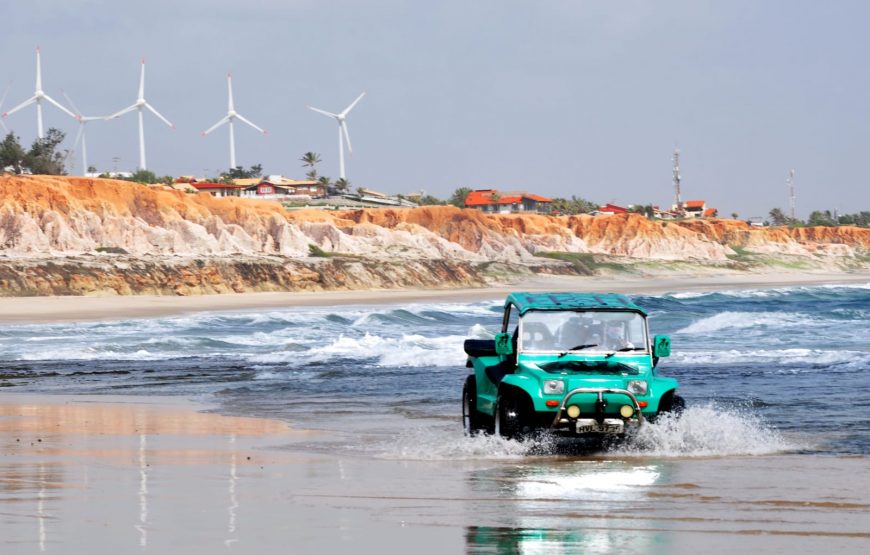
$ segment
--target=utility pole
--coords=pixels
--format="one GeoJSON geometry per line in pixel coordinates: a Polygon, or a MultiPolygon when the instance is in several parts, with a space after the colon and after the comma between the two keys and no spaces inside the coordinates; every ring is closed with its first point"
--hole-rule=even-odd
{"type": "Polygon", "coordinates": [[[790,214],[790,218],[795,221],[795,195],[794,180],[795,170],[791,169],[788,176],[787,181],[787,185],[789,189],[790,214]]]}
{"type": "Polygon", "coordinates": [[[679,147],[675,148],[672,160],[673,162],[673,181],[675,192],[675,207],[676,211],[682,211],[681,190],[680,188],[681,180],[679,161],[680,152],[679,147]]]}

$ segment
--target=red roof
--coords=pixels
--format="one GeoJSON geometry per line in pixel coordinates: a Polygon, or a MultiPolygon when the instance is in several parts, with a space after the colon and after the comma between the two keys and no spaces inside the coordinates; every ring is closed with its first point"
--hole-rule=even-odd
{"type": "Polygon", "coordinates": [[[617,205],[608,203],[599,207],[599,212],[615,213],[613,214],[627,213],[629,209],[617,205]]]}
{"type": "Polygon", "coordinates": [[[686,201],[685,206],[687,208],[703,208],[705,204],[705,201],[701,200],[688,200],[690,201],[686,201]]]}
{"type": "Polygon", "coordinates": [[[524,193],[500,196],[497,190],[490,189],[488,190],[478,190],[470,192],[466,198],[465,202],[465,206],[493,205],[497,202],[492,199],[493,195],[499,195],[497,204],[505,204],[520,203],[524,198],[539,202],[552,202],[552,199],[533,194],[524,193]]]}
{"type": "Polygon", "coordinates": [[[709,208],[704,211],[703,216],[706,217],[713,217],[717,214],[717,209],[715,208],[709,208]]]}
{"type": "Polygon", "coordinates": [[[244,188],[238,185],[221,183],[203,182],[198,182],[194,183],[190,183],[190,185],[197,189],[233,189],[244,188]]]}

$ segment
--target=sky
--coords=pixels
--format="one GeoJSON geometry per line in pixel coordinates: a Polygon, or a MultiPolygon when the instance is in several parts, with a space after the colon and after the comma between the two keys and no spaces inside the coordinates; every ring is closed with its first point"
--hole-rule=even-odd
{"type": "MultiPolygon", "coordinates": [[[[0,87],[12,82],[2,112],[34,94],[36,46],[42,50],[43,90],[62,103],[65,90],[84,115],[109,115],[135,102],[141,57],[146,60],[146,100],[176,125],[174,131],[146,112],[145,128],[148,168],[159,175],[215,175],[229,167],[228,128],[224,127],[203,138],[200,134],[227,113],[226,73],[232,71],[236,111],[270,132],[266,135],[236,124],[237,163],[245,166],[261,163],[265,173],[302,178],[301,156],[309,150],[320,154],[319,174],[338,178],[338,127],[333,120],[306,109],[307,104],[338,113],[363,91],[368,93],[347,118],[354,154],[345,160],[351,188],[362,186],[391,193],[425,192],[445,199],[458,187],[522,190],[553,197],[577,196],[602,203],[671,205],[674,197],[671,161],[674,147],[681,149],[682,199],[703,199],[723,215],[766,216],[772,207],[788,208],[787,174],[794,168],[798,218],[820,208],[847,213],[870,209],[870,179],[865,162],[870,148],[869,3],[860,1],[751,0],[537,0],[344,1],[340,0],[30,0],[4,3],[4,31],[0,36],[0,87]]],[[[137,119],[134,112],[116,120],[91,122],[87,128],[88,162],[101,170],[133,170],[138,164],[137,119]]],[[[27,145],[36,138],[36,112],[33,106],[3,120],[27,145]]],[[[44,126],[62,128],[71,147],[79,123],[47,105],[44,126]]],[[[70,173],[82,173],[80,156],[75,152],[70,173]]]]}

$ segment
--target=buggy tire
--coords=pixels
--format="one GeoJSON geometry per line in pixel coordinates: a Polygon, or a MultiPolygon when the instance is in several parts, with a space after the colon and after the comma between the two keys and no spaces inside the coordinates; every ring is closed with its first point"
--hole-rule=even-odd
{"type": "Polygon", "coordinates": [[[531,415],[529,409],[517,393],[509,389],[498,396],[496,403],[494,418],[494,434],[507,439],[524,439],[532,435],[534,431],[531,420],[531,415]]]}
{"type": "Polygon", "coordinates": [[[462,399],[462,406],[463,428],[466,436],[472,436],[482,432],[486,432],[487,428],[484,417],[477,409],[477,397],[475,376],[472,375],[467,378],[463,388],[462,399]]]}

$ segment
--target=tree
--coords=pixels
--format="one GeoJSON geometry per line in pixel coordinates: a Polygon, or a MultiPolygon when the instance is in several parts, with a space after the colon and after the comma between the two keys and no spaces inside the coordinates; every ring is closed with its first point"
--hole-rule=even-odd
{"type": "Polygon", "coordinates": [[[427,194],[420,197],[417,203],[422,206],[431,205],[442,205],[446,204],[446,202],[435,197],[427,194]]]}
{"type": "Polygon", "coordinates": [[[0,144],[0,173],[4,168],[11,167],[13,172],[17,174],[21,173],[26,153],[20,143],[18,138],[10,131],[0,144]]]}
{"type": "Polygon", "coordinates": [[[571,199],[559,198],[554,198],[550,206],[549,213],[571,215],[587,213],[593,212],[599,208],[599,204],[585,199],[572,196],[571,199]]]}
{"type": "Polygon", "coordinates": [[[311,169],[305,174],[310,180],[314,181],[318,180],[317,172],[314,166],[321,161],[320,155],[314,152],[306,152],[300,159],[303,163],[303,167],[310,167],[311,169]]]}
{"type": "Polygon", "coordinates": [[[466,199],[468,195],[472,192],[470,188],[464,187],[460,187],[454,191],[448,201],[449,204],[456,206],[460,208],[464,208],[466,199]]]}
{"type": "Polygon", "coordinates": [[[833,218],[832,213],[828,210],[823,211],[813,211],[809,216],[807,224],[811,226],[835,226],[837,225],[833,218]]]}
{"type": "Polygon", "coordinates": [[[356,190],[357,196],[358,194],[361,198],[365,193],[365,188],[363,187],[358,187],[356,190]]]}
{"type": "Polygon", "coordinates": [[[88,165],[87,172],[91,174],[92,174],[97,172],[97,168],[95,166],[91,165],[89,167],[88,165]]]}
{"type": "Polygon", "coordinates": [[[334,182],[335,187],[340,193],[345,193],[349,190],[350,186],[350,182],[345,178],[341,178],[334,182]]]}
{"type": "Polygon", "coordinates": [[[25,156],[25,164],[33,174],[50,175],[65,175],[65,160],[69,151],[58,152],[57,149],[60,144],[65,139],[65,134],[57,128],[50,128],[44,137],[34,141],[29,152],[25,156]]]}
{"type": "Polygon", "coordinates": [[[259,178],[262,174],[262,164],[251,165],[250,170],[246,170],[241,166],[237,166],[234,168],[230,168],[228,171],[221,173],[221,179],[224,180],[243,179],[248,178],[259,178]]]}
{"type": "Polygon", "coordinates": [[[737,220],[739,218],[739,214],[735,212],[732,212],[731,214],[731,218],[735,220],[737,220]]]}
{"type": "Polygon", "coordinates": [[[145,184],[150,184],[157,183],[158,179],[155,173],[149,170],[145,169],[139,169],[135,172],[134,172],[129,180],[132,181],[145,184]]]}

